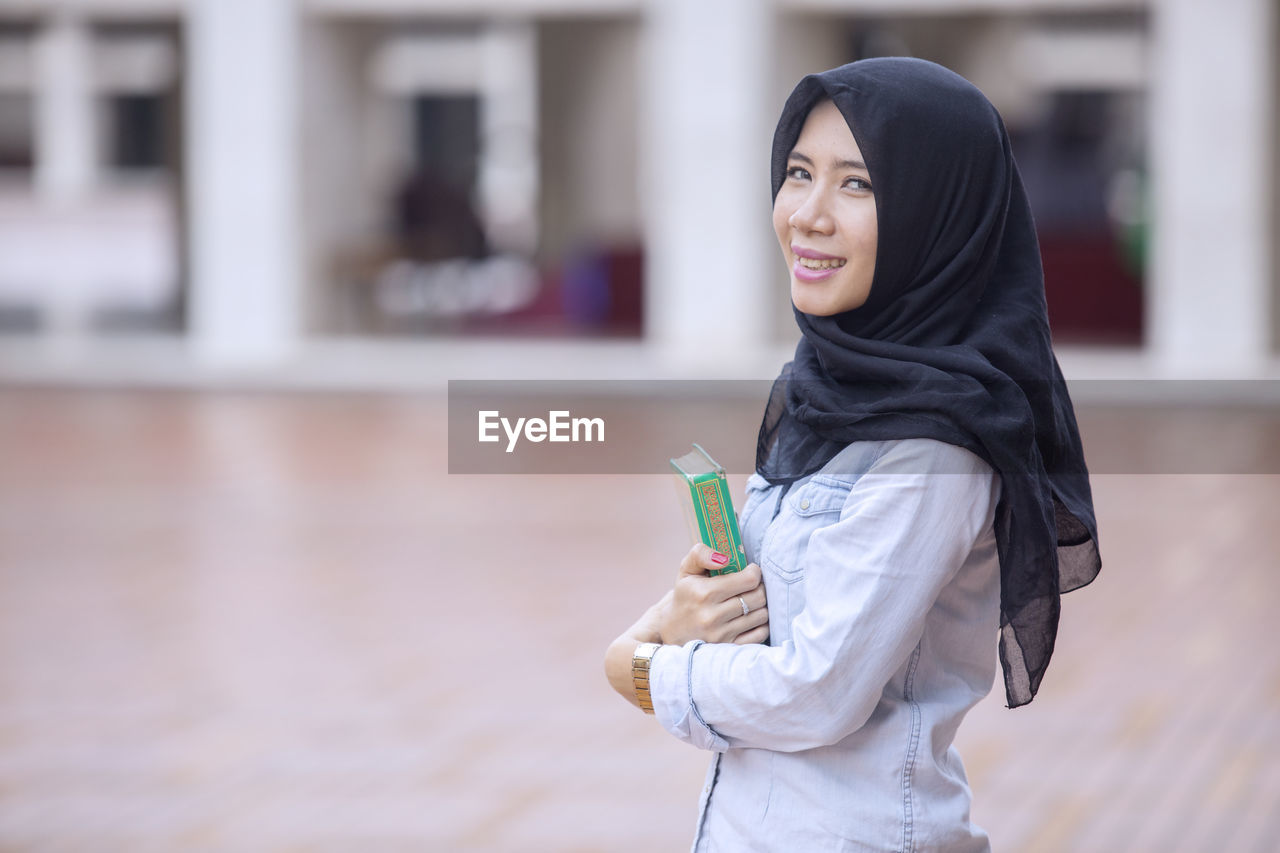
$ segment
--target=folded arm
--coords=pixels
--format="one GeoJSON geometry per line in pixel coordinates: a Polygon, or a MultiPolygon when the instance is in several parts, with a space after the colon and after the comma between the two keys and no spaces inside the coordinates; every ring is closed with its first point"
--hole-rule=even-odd
{"type": "Polygon", "coordinates": [[[838,521],[811,533],[805,554],[805,608],[794,620],[791,640],[775,646],[711,644],[694,641],[680,647],[664,646],[653,659],[650,676],[657,719],[676,736],[703,748],[758,747],[790,752],[835,743],[861,727],[873,712],[888,681],[907,659],[923,634],[926,616],[942,588],[953,577],[991,521],[997,492],[991,467],[965,451],[935,442],[904,442],[895,446],[852,486],[838,521]]]}

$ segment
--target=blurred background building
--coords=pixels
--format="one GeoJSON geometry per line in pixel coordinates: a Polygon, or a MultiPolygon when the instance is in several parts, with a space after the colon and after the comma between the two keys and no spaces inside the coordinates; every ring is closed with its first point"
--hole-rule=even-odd
{"type": "Polygon", "coordinates": [[[1070,374],[1275,376],[1280,338],[1276,212],[1277,22],[1269,0],[467,0],[0,0],[0,377],[187,383],[225,376],[359,384],[434,382],[446,376],[643,375],[704,371],[771,376],[796,336],[768,216],[767,158],[773,122],[789,89],[802,74],[870,55],[908,54],[940,61],[975,81],[1004,113],[1038,218],[1053,325],[1070,374]]]}

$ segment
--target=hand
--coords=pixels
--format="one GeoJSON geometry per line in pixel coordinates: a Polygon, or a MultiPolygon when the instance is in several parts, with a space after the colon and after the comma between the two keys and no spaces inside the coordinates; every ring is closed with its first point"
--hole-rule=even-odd
{"type": "Polygon", "coordinates": [[[694,639],[715,643],[731,642],[741,644],[765,642],[769,635],[767,602],[760,567],[753,562],[740,572],[714,576],[707,573],[724,565],[713,558],[715,552],[706,545],[697,544],[688,553],[681,564],[674,588],[657,606],[657,627],[663,643],[681,645],[694,639]],[[744,602],[749,611],[743,615],[744,602]]]}
{"type": "Polygon", "coordinates": [[[711,577],[706,572],[724,565],[712,559],[714,552],[708,546],[695,545],[682,561],[674,588],[669,591],[609,646],[605,658],[606,675],[612,687],[629,702],[638,706],[631,674],[632,659],[636,648],[642,642],[682,644],[693,639],[701,639],[707,642],[731,642],[740,644],[764,642],[769,636],[767,604],[759,566],[751,563],[741,572],[711,577]],[[742,602],[750,609],[747,615],[742,614],[742,602]]]}

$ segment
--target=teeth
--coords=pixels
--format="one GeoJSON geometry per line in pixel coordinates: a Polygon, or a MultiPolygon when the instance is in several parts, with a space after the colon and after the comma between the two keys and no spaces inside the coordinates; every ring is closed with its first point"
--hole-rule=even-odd
{"type": "Polygon", "coordinates": [[[818,270],[825,269],[837,268],[845,265],[846,259],[816,259],[800,257],[798,259],[800,265],[808,269],[818,270]]]}

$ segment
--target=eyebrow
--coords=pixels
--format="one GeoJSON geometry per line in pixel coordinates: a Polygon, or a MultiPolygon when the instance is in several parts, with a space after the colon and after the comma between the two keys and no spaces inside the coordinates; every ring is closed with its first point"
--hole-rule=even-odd
{"type": "MultiPolygon", "coordinates": [[[[859,160],[840,160],[835,163],[837,167],[854,169],[868,171],[864,162],[859,160]]],[[[810,166],[815,166],[814,161],[806,155],[792,150],[788,158],[798,160],[810,166]]]]}

